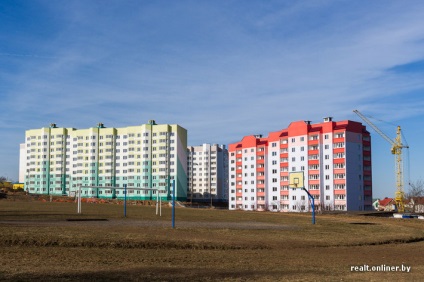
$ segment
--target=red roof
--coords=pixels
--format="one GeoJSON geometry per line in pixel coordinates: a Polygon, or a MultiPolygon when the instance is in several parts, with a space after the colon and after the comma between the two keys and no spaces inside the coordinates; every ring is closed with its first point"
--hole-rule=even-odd
{"type": "Polygon", "coordinates": [[[393,200],[393,198],[387,198],[387,197],[383,199],[378,201],[379,205],[382,206],[386,206],[392,202],[393,200]]]}
{"type": "Polygon", "coordinates": [[[415,197],[413,198],[414,200],[414,204],[424,205],[424,197],[415,197]]]}

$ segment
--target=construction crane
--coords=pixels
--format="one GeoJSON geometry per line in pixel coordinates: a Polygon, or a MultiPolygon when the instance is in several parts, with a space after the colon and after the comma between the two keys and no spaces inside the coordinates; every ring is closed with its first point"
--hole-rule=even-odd
{"type": "Polygon", "coordinates": [[[396,184],[395,201],[398,212],[403,213],[405,209],[404,204],[404,189],[403,170],[403,166],[402,149],[410,147],[402,144],[401,126],[397,126],[396,137],[393,141],[390,137],[389,137],[376,126],[367,118],[357,110],[352,111],[357,114],[363,120],[369,125],[381,136],[387,141],[391,144],[391,152],[395,157],[395,164],[396,184]]]}

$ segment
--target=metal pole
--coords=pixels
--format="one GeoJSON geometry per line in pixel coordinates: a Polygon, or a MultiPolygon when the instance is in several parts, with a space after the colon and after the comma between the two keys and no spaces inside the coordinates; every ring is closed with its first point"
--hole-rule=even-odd
{"type": "Polygon", "coordinates": [[[175,180],[174,178],[172,185],[173,189],[172,194],[172,228],[175,228],[175,180]]]}
{"type": "Polygon", "coordinates": [[[124,184],[124,217],[126,217],[127,210],[127,206],[126,202],[127,198],[127,184],[124,184]]]}
{"type": "Polygon", "coordinates": [[[315,224],[315,208],[314,199],[313,197],[306,188],[303,187],[302,189],[307,193],[308,197],[311,201],[312,211],[312,224],[315,224]]]}
{"type": "Polygon", "coordinates": [[[156,215],[158,215],[158,211],[159,205],[158,207],[159,203],[159,190],[157,190],[157,194],[156,209],[156,215]]]}
{"type": "Polygon", "coordinates": [[[77,210],[78,214],[81,214],[81,186],[78,187],[78,191],[77,206],[77,210]]]}

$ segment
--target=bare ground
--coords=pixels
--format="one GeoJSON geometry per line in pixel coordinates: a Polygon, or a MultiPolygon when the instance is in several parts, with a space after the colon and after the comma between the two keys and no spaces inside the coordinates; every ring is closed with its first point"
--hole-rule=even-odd
{"type": "Polygon", "coordinates": [[[424,281],[424,221],[366,217],[348,214],[328,215],[317,215],[317,225],[310,224],[310,215],[236,212],[217,210],[176,209],[176,229],[171,228],[171,210],[164,207],[162,217],[156,217],[154,207],[129,207],[127,219],[122,217],[122,206],[109,204],[83,205],[83,215],[76,215],[74,203],[60,203],[12,201],[0,201],[0,280],[7,281],[215,281],[390,281],[424,281]],[[350,267],[365,265],[373,266],[411,266],[412,272],[353,272],[350,267]]]}

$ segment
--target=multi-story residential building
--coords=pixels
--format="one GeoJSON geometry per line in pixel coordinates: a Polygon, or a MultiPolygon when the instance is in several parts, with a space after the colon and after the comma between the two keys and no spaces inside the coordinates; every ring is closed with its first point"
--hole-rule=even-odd
{"type": "Polygon", "coordinates": [[[25,149],[21,151],[24,155],[25,164],[21,167],[20,171],[25,173],[24,177],[27,191],[31,193],[58,195],[69,195],[75,192],[78,188],[82,186],[83,195],[89,197],[124,197],[123,188],[125,183],[128,188],[127,194],[129,198],[146,200],[158,197],[155,190],[142,189],[149,188],[158,189],[160,197],[165,200],[170,199],[170,182],[175,179],[176,191],[176,199],[181,200],[186,200],[187,182],[187,130],[178,125],[157,124],[152,119],[148,124],[119,128],[106,128],[101,123],[96,127],[86,129],[60,128],[53,124],[49,127],[26,131],[25,149]],[[106,187],[104,188],[83,188],[87,186],[106,187]]]}
{"type": "Polygon", "coordinates": [[[189,146],[187,149],[188,183],[187,198],[189,201],[202,202],[226,202],[228,201],[228,151],[225,145],[212,144],[205,144],[197,146],[189,146]]]}
{"type": "Polygon", "coordinates": [[[240,142],[229,144],[229,209],[256,210],[268,210],[285,212],[310,210],[310,205],[307,194],[301,189],[292,189],[289,180],[289,173],[294,172],[303,172],[304,178],[304,186],[314,198],[316,209],[352,211],[359,210],[372,210],[371,142],[369,133],[361,123],[350,120],[335,122],[329,117],[324,119],[323,123],[313,124],[309,121],[301,121],[293,122],[285,129],[275,132],[271,132],[267,138],[260,136],[246,136],[240,142]]]}

